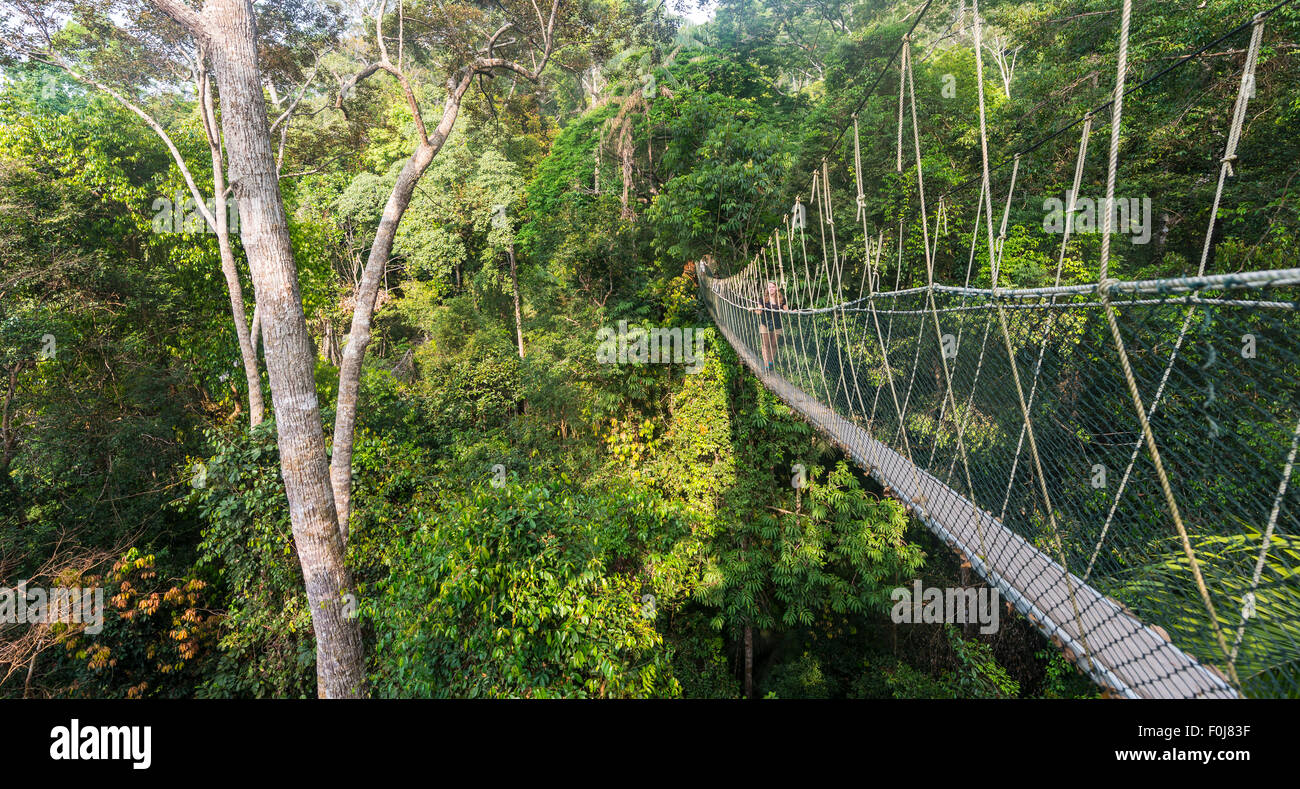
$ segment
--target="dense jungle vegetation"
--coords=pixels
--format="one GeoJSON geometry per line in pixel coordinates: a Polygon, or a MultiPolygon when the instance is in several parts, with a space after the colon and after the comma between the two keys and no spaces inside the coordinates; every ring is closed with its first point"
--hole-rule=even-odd
{"type": "MultiPolygon", "coordinates": [[[[693,262],[711,254],[723,268],[742,264],[778,223],[891,56],[917,8],[878,0],[719,0],[708,19],[661,0],[561,0],[557,3],[268,0],[254,4],[262,97],[315,385],[317,464],[281,463],[289,400],[276,375],[294,348],[291,307],[267,297],[275,278],[249,266],[266,213],[246,214],[241,151],[219,41],[203,48],[167,4],[128,0],[12,1],[5,8],[0,137],[0,582],[107,588],[107,616],[100,634],[60,626],[0,629],[0,697],[312,697],[320,691],[315,558],[333,574],[341,648],[361,655],[365,694],[382,697],[1081,698],[1101,693],[1028,623],[1006,611],[999,633],[952,625],[896,626],[889,617],[894,587],[978,584],[966,566],[742,366],[701,305],[693,262]],[[620,323],[701,331],[700,366],[599,362],[597,331],[620,323]],[[322,549],[301,550],[311,507],[299,508],[286,469],[314,473],[327,502],[346,439],[344,530],[322,549]]],[[[999,54],[1019,52],[1008,87],[994,67],[985,75],[1000,156],[1104,101],[1113,85],[1116,3],[1100,0],[990,1],[979,6],[999,54]]],[[[1206,58],[1145,95],[1133,117],[1125,192],[1184,191],[1186,214],[1167,214],[1147,257],[1127,258],[1125,276],[1184,274],[1198,253],[1193,220],[1215,186],[1202,177],[1219,138],[1236,90],[1241,50],[1206,58]]],[[[1256,246],[1215,252],[1251,255],[1253,268],[1294,266],[1300,94],[1287,94],[1251,127],[1247,146],[1289,166],[1254,172],[1244,187],[1253,207],[1228,216],[1256,246]]],[[[1134,74],[1148,75],[1261,9],[1243,0],[1140,3],[1134,74]]],[[[919,91],[974,82],[966,3],[938,3],[915,34],[934,51],[914,64],[919,91]]],[[[936,142],[926,179],[960,182],[980,161],[975,91],[962,88],[920,120],[936,142]]],[[[864,161],[893,164],[897,100],[881,94],[860,111],[864,161]]],[[[1296,84],[1300,13],[1275,14],[1261,81],[1296,84]]],[[[1007,284],[1037,282],[1054,263],[1011,223],[1007,284]]]]}

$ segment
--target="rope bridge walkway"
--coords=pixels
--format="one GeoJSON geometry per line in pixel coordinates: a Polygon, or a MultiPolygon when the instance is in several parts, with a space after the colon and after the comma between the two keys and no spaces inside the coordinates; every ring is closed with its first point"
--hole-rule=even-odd
{"type": "Polygon", "coordinates": [[[1238,158],[1266,21],[1283,3],[1241,25],[1249,37],[1224,149],[1216,151],[1215,188],[1195,273],[1160,279],[1118,279],[1109,272],[1129,258],[1112,249],[1117,211],[1102,210],[1101,233],[1086,239],[1075,228],[1093,124],[1108,110],[1111,136],[1103,206],[1115,207],[1131,7],[1122,0],[1116,84],[1112,100],[1070,126],[1081,130],[1060,240],[1053,238],[1055,270],[1050,287],[1000,288],[1016,181],[1030,163],[1024,150],[995,185],[989,156],[978,6],[973,17],[981,138],[979,197],[963,216],[951,189],[935,202],[925,188],[911,49],[923,8],[885,71],[898,74],[896,176],[908,192],[913,213],[870,210],[867,202],[858,113],[851,127],[852,151],[826,157],[812,175],[808,203],[799,202],[744,268],[726,277],[698,263],[701,295],[722,334],[763,384],[835,442],[1095,680],[1117,695],[1132,697],[1300,696],[1300,509],[1292,480],[1300,438],[1300,268],[1207,273],[1218,214],[1242,163],[1238,158]],[[963,286],[939,284],[940,240],[973,215],[963,286]],[[1088,249],[1099,246],[1091,281],[1069,283],[1062,271],[1088,249]],[[1006,189],[999,230],[995,231],[995,187],[1006,189]],[[851,212],[837,215],[835,191],[847,196],[851,212]],[[832,187],[841,170],[852,178],[844,189],[832,187]],[[924,284],[902,288],[904,279],[924,275],[924,284]],[[905,152],[914,175],[903,176],[905,152]]]}

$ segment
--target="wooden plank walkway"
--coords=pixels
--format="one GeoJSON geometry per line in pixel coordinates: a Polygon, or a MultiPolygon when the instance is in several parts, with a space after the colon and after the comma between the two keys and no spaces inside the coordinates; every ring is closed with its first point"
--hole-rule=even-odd
{"type": "Polygon", "coordinates": [[[968,557],[973,569],[1051,639],[1059,640],[1068,657],[1100,684],[1122,696],[1134,698],[1238,698],[1238,694],[1225,679],[1167,641],[1115,602],[1090,586],[972,502],[870,435],[862,426],[846,419],[775,372],[765,370],[757,357],[715,315],[715,323],[753,375],[848,454],[951,547],[968,557]]]}

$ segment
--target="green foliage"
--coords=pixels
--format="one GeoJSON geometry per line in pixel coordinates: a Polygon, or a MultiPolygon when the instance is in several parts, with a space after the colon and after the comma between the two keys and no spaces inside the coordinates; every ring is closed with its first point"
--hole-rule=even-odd
{"type": "MultiPolygon", "coordinates": [[[[1042,643],[965,639],[950,627],[887,645],[889,589],[918,573],[925,557],[904,512],[745,371],[699,307],[690,262],[713,253],[724,269],[756,252],[825,159],[835,206],[854,204],[852,140],[833,142],[859,106],[867,224],[886,228],[917,213],[915,162],[896,173],[897,69],[865,95],[910,22],[910,9],[876,2],[815,6],[772,0],[723,0],[714,22],[680,34],[662,7],[639,2],[588,4],[561,20],[564,41],[537,91],[512,77],[477,82],[398,226],[363,371],[348,563],[360,587],[374,690],[384,696],[737,697],[746,630],[756,641],[758,694],[781,698],[1090,696],[1096,689],[1042,643]],[[700,368],[598,362],[596,332],[620,322],[701,331],[700,368]],[[516,346],[509,249],[518,271],[525,355],[516,346]],[[792,487],[796,463],[806,468],[808,487],[792,487]]],[[[47,66],[9,62],[0,111],[0,390],[12,379],[0,458],[0,575],[22,577],[49,562],[61,540],[120,559],[104,576],[117,603],[101,636],[78,636],[45,673],[54,694],[126,696],[314,696],[313,642],[281,479],[273,422],[244,432],[246,392],[213,234],[152,232],[155,201],[188,191],[166,150],[135,115],[47,66]]],[[[313,333],[342,336],[382,210],[418,135],[402,89],[385,73],[354,88],[340,114],[325,91],[309,90],[286,128],[281,182],[303,303],[313,333]]],[[[1158,198],[1152,244],[1116,243],[1112,270],[1118,277],[1184,273],[1200,260],[1218,156],[1238,81],[1239,58],[1214,54],[1133,94],[1126,107],[1120,194],[1158,198]]],[[[1061,3],[983,3],[987,39],[1023,47],[1009,90],[985,63],[994,163],[1109,98],[1114,17],[1061,3]]],[[[1298,238],[1292,194],[1300,102],[1281,98],[1296,81],[1294,13],[1271,17],[1233,199],[1221,204],[1210,270],[1292,266],[1298,238]]],[[[1276,533],[1257,590],[1243,586],[1263,535],[1244,522],[1194,544],[1230,635],[1253,597],[1238,664],[1251,693],[1300,684],[1283,654],[1296,642],[1295,538],[1276,533]]],[[[962,183],[981,162],[972,42],[935,8],[917,33],[927,52],[913,64],[928,197],[962,183]]],[[[1211,662],[1222,659],[1187,591],[1190,569],[1156,509],[1145,505],[1119,514],[1150,537],[1113,558],[1126,572],[1116,594],[1211,662]]],[[[127,78],[157,53],[86,14],[58,33],[57,41],[118,81],[166,127],[205,193],[212,190],[206,141],[188,92],[127,78]]],[[[1051,284],[1060,249],[1042,230],[1043,202],[1071,178],[1077,135],[1066,134],[1022,161],[1001,244],[1001,287],[1051,284]]],[[[1175,5],[1147,8],[1129,58],[1146,75],[1252,11],[1238,0],[1212,0],[1193,15],[1175,5]]],[[[289,20],[264,3],[264,67],[282,99],[344,23],[324,11],[289,20]]],[[[1078,381],[1079,392],[1036,395],[1061,419],[1041,424],[1039,443],[1087,439],[1064,405],[1085,400],[1103,415],[1129,415],[1126,392],[1112,382],[1078,381]]],[[[966,281],[975,189],[946,203],[952,226],[929,237],[937,279],[966,281]]],[[[436,71],[466,54],[456,30],[430,44],[426,7],[407,5],[405,56],[410,69],[436,71]]],[[[955,409],[971,452],[1005,441],[999,413],[976,401],[955,409]]],[[[1224,477],[1219,485],[1185,494],[1191,512],[1258,496],[1268,481],[1224,477]]],[[[1098,239],[1080,234],[1065,251],[1063,283],[1092,281],[1098,239]]],[[[1104,326],[1063,314],[1055,329],[1079,355],[1109,339],[1104,326]]],[[[918,410],[908,426],[950,454],[954,439],[945,422],[918,410]]],[[[860,281],[863,237],[839,237],[845,282],[860,281]]],[[[322,358],[315,371],[327,429],[339,371],[322,358]]],[[[922,268],[885,260],[884,282],[922,282],[922,268]]],[[[1234,429],[1252,449],[1282,440],[1243,419],[1234,429]]],[[[903,240],[905,261],[923,260],[925,238],[913,222],[903,240]]],[[[988,284],[989,253],[976,238],[971,285],[988,284]]],[[[441,106],[440,80],[415,81],[421,107],[441,106]]],[[[1003,167],[992,183],[995,224],[1010,180],[1003,167]]],[[[1160,418],[1188,418],[1195,406],[1169,396],[1160,418]]],[[[1084,191],[1104,185],[1100,158],[1089,157],[1084,191]]],[[[338,50],[321,59],[325,70],[351,71],[338,50]]],[[[1034,327],[1015,326],[1011,342],[1027,348],[1034,327]]]]}
{"type": "Polygon", "coordinates": [[[382,695],[547,697],[556,695],[622,697],[677,695],[681,692],[655,625],[662,603],[647,608],[640,596],[657,590],[660,572],[636,546],[662,550],[687,530],[677,517],[639,492],[584,492],[560,480],[556,484],[512,483],[500,488],[478,484],[470,493],[446,498],[437,511],[388,549],[390,573],[362,608],[376,633],[375,689],[382,695]]]}
{"type": "Polygon", "coordinates": [[[283,484],[279,472],[273,420],[269,420],[248,433],[232,436],[208,435],[217,452],[205,460],[195,461],[189,466],[191,492],[186,502],[206,520],[197,568],[214,576],[228,600],[218,660],[199,694],[207,696],[314,697],[315,657],[309,612],[294,548],[283,484]]]}
{"type": "Polygon", "coordinates": [[[165,509],[171,469],[199,442],[198,425],[207,409],[218,410],[239,397],[238,385],[220,378],[234,369],[233,334],[221,320],[222,284],[194,270],[205,253],[179,236],[150,234],[150,195],[166,187],[166,159],[151,151],[144,128],[114,105],[75,91],[33,101],[21,82],[0,96],[0,189],[0,257],[4,258],[0,305],[0,374],[4,383],[4,433],[0,443],[0,568],[21,578],[41,565],[59,544],[122,552],[129,537],[143,550],[175,543],[168,560],[184,563],[197,529],[165,509]],[[58,107],[76,109],[69,115],[55,114],[58,107]]]}
{"type": "MultiPolygon", "coordinates": [[[[920,551],[902,538],[907,523],[900,504],[863,495],[858,479],[842,461],[823,480],[821,468],[810,468],[807,491],[776,498],[794,510],[765,505],[763,491],[774,488],[771,462],[756,467],[747,464],[747,472],[728,493],[723,510],[729,528],[719,537],[716,558],[711,558],[698,598],[720,610],[712,622],[716,628],[760,627],[810,625],[819,614],[830,613],[845,615],[887,610],[894,575],[913,572],[922,562],[920,551]]],[[[760,410],[747,421],[768,425],[767,434],[778,434],[760,410]]]]}
{"type": "Polygon", "coordinates": [[[833,680],[824,673],[818,660],[807,652],[795,659],[781,663],[768,678],[766,685],[770,689],[764,698],[776,698],[827,699],[836,697],[838,689],[833,680]]]}
{"type": "Polygon", "coordinates": [[[737,119],[730,111],[709,108],[697,110],[687,118],[707,130],[694,154],[709,163],[674,179],[655,201],[648,218],[656,233],[661,254],[668,259],[678,260],[696,257],[703,253],[724,249],[742,258],[749,249],[760,245],[780,215],[771,198],[775,185],[789,163],[782,144],[785,140],[778,130],[737,119]]]}
{"type": "Polygon", "coordinates": [[[1017,698],[1021,690],[1020,683],[1010,677],[1006,668],[998,662],[988,644],[978,640],[965,638],[951,625],[944,625],[942,630],[951,655],[945,662],[949,666],[934,672],[928,672],[896,659],[870,659],[864,666],[865,677],[856,686],[857,692],[870,696],[878,694],[880,683],[887,693],[895,698],[971,698],[994,699],[1017,698]]]}
{"type": "Polygon", "coordinates": [[[1040,692],[1041,698],[1096,698],[1100,695],[1097,686],[1082,676],[1080,671],[1066,660],[1060,652],[1053,650],[1036,652],[1035,657],[1044,663],[1045,674],[1040,692]]]}

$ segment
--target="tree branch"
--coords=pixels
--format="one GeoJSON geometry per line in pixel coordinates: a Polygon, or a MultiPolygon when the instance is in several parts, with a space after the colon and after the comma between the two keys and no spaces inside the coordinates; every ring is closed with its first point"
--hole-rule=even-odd
{"type": "Polygon", "coordinates": [[[381,69],[381,63],[373,63],[368,65],[341,83],[335,101],[335,108],[341,111],[343,110],[343,100],[352,89],[358,84],[368,78],[381,69]]]}
{"type": "Polygon", "coordinates": [[[201,13],[186,4],[181,0],[150,0],[154,6],[170,17],[184,28],[194,37],[205,43],[210,38],[206,29],[201,13]]]}
{"type": "Polygon", "coordinates": [[[30,53],[28,55],[32,60],[62,69],[77,81],[93,87],[110,96],[123,106],[141,118],[165,144],[182,175],[196,203],[196,209],[210,225],[214,229],[218,227],[217,220],[209,210],[203,197],[194,180],[192,175],[181,154],[169,135],[147,112],[112,88],[79,72],[56,55],[46,58],[30,53]]]}
{"type": "Polygon", "coordinates": [[[270,130],[273,131],[292,114],[303,98],[307,90],[314,81],[319,71],[319,61],[324,52],[317,56],[317,61],[307,79],[300,88],[297,94],[287,109],[282,112],[270,126],[270,130]]]}

